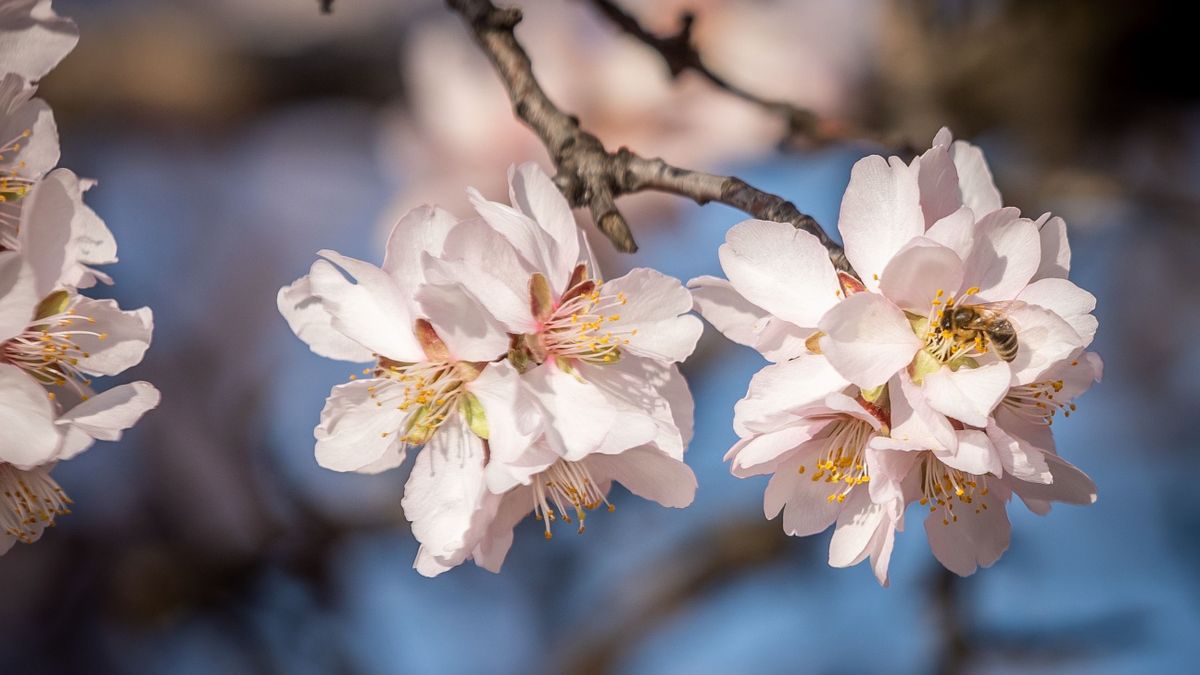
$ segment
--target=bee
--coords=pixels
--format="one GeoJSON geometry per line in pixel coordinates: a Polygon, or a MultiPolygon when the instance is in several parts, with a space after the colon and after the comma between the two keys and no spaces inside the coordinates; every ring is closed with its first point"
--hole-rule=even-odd
{"type": "Polygon", "coordinates": [[[955,305],[946,306],[939,325],[942,330],[952,333],[958,340],[965,342],[974,341],[980,346],[985,340],[1002,360],[1012,362],[1016,357],[1019,347],[1016,329],[1006,316],[1005,309],[1012,303],[1002,302],[955,305]]]}

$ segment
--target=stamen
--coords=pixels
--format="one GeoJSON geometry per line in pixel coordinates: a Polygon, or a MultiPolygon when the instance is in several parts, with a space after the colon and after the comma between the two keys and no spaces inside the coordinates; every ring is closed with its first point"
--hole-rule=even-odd
{"type": "Polygon", "coordinates": [[[947,526],[958,521],[958,517],[955,512],[956,502],[959,508],[974,508],[976,514],[987,509],[986,503],[977,500],[976,496],[986,496],[990,493],[987,484],[987,477],[969,474],[947,466],[930,453],[925,453],[922,469],[923,475],[923,496],[918,503],[929,507],[931,513],[944,509],[942,523],[947,526]]]}
{"type": "Polygon", "coordinates": [[[1061,410],[1066,418],[1076,409],[1076,405],[1068,400],[1061,400],[1055,397],[1064,389],[1064,380],[1059,379],[1036,382],[1029,384],[1011,387],[1001,403],[1010,411],[1030,422],[1048,425],[1052,423],[1052,418],[1061,410]]]}
{"type": "Polygon", "coordinates": [[[80,336],[91,336],[103,340],[108,334],[88,329],[96,321],[69,308],[60,312],[36,319],[22,332],[0,345],[0,361],[9,363],[23,369],[45,386],[70,386],[85,399],[90,396],[91,379],[79,367],[80,359],[90,356],[76,340],[80,336]]]}
{"type": "Polygon", "coordinates": [[[564,294],[562,304],[555,308],[542,325],[539,337],[547,354],[599,364],[613,363],[621,358],[621,347],[630,343],[629,338],[636,335],[636,329],[631,330],[615,327],[622,317],[618,309],[629,301],[624,292],[613,295],[603,295],[596,285],[596,280],[583,279],[564,294]]]}
{"type": "Polygon", "coordinates": [[[53,526],[55,517],[71,513],[68,507],[72,502],[50,475],[48,467],[39,467],[25,472],[9,464],[0,463],[0,491],[4,495],[0,501],[0,527],[7,534],[24,543],[31,543],[39,538],[45,528],[53,526]]]}
{"type": "MultiPolygon", "coordinates": [[[[829,484],[830,491],[827,502],[843,502],[854,488],[869,482],[870,478],[864,455],[866,445],[874,431],[871,425],[861,419],[839,414],[839,419],[828,426],[822,450],[817,457],[810,480],[814,482],[823,481],[829,484]]],[[[797,472],[804,475],[808,469],[802,464],[797,472]]]]}
{"type": "Polygon", "coordinates": [[[404,428],[398,430],[405,443],[416,446],[427,442],[460,403],[461,397],[466,391],[458,370],[453,362],[398,363],[381,357],[375,369],[365,371],[386,382],[368,387],[369,396],[378,407],[388,406],[410,414],[406,416],[404,428]]]}
{"type": "Polygon", "coordinates": [[[569,510],[573,510],[578,523],[578,531],[581,535],[585,530],[585,522],[587,511],[593,510],[604,504],[610,512],[616,509],[607,499],[585,465],[581,463],[559,460],[534,478],[533,487],[534,514],[536,519],[544,522],[546,539],[552,539],[551,522],[560,519],[568,524],[572,522],[569,510]]]}

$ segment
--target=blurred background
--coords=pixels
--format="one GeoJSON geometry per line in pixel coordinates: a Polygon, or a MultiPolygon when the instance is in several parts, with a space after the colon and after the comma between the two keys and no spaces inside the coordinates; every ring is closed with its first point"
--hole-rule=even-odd
{"type": "MultiPolygon", "coordinates": [[[[325,17],[314,0],[55,0],[55,10],[79,22],[81,44],[40,87],[58,117],[65,166],[100,181],[87,197],[120,241],[114,298],[156,311],[155,345],[129,378],[151,380],[163,391],[163,404],[120,444],[102,444],[55,470],[76,511],[34,546],[19,546],[0,560],[0,673],[664,673],[1187,672],[1200,656],[1200,493],[1190,480],[1200,474],[1200,351],[1191,351],[1200,323],[1200,81],[1190,73],[1192,29],[1185,4],[1167,2],[618,0],[660,35],[678,29],[681,10],[695,12],[694,39],[713,70],[752,93],[812,109],[830,128],[858,130],[835,143],[788,138],[780,116],[720,91],[691,72],[673,80],[657,54],[614,28],[584,0],[525,0],[519,33],[550,96],[604,141],[692,168],[731,173],[788,198],[832,228],[851,164],[865,154],[926,145],[943,123],[986,148],[1006,201],[1034,217],[1051,209],[1070,223],[1074,280],[1100,297],[1098,349],[1108,363],[1105,379],[1057,429],[1060,452],[1095,477],[1101,497],[1093,508],[1059,507],[1042,519],[1014,504],[1012,548],[994,567],[963,581],[943,574],[928,551],[918,517],[898,539],[890,589],[879,588],[866,567],[835,571],[825,564],[828,535],[794,540],[761,516],[764,479],[736,480],[720,460],[732,440],[732,407],[763,360],[709,330],[685,369],[697,400],[696,438],[687,455],[702,485],[693,508],[669,511],[617,491],[618,512],[595,517],[586,535],[543,540],[534,523],[523,523],[501,576],[466,565],[431,581],[410,569],[416,549],[399,507],[406,468],[371,477],[322,471],[313,460],[311,434],[325,397],[354,368],[319,358],[291,334],[275,308],[276,289],[305,272],[320,247],[378,261],[387,229],[403,210],[431,201],[465,215],[467,185],[500,199],[507,165],[532,158],[551,168],[536,138],[513,120],[502,88],[458,21],[434,0],[339,0],[325,17]]],[[[680,278],[719,273],[716,248],[741,213],[666,197],[640,196],[621,201],[642,250],[624,257],[593,236],[610,277],[646,264],[680,278]]]]}

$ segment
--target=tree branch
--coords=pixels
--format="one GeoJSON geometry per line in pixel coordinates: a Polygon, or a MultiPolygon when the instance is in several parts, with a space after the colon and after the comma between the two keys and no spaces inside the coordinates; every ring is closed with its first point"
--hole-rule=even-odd
{"type": "Polygon", "coordinates": [[[654,50],[661,56],[673,79],[690,70],[704,78],[716,87],[782,118],[787,126],[779,145],[785,146],[794,141],[804,141],[811,145],[823,145],[833,142],[853,140],[872,140],[889,147],[896,144],[889,139],[875,138],[867,132],[836,120],[822,117],[810,110],[785,101],[762,97],[747,90],[713,71],[706,63],[692,41],[692,30],[696,15],[687,10],[680,15],[680,30],[673,35],[658,36],[643,27],[636,17],[624,10],[614,0],[586,0],[601,14],[620,30],[654,50]]]}
{"type": "Polygon", "coordinates": [[[677,167],[656,158],[644,158],[625,148],[610,153],[596,137],[582,128],[577,118],[560,110],[548,98],[533,74],[530,60],[513,32],[522,15],[518,9],[497,7],[489,0],[447,0],[448,7],[460,15],[503,81],[517,117],[540,137],[557,169],[555,182],[574,207],[588,207],[598,227],[622,252],[633,252],[637,248],[627,223],[614,202],[620,196],[651,190],[683,196],[703,205],[714,201],[736,208],[756,218],[789,223],[816,236],[829,253],[832,262],[838,269],[849,270],[843,250],[826,235],[817,222],[782,197],[762,191],[735,177],[714,175],[677,167]]]}

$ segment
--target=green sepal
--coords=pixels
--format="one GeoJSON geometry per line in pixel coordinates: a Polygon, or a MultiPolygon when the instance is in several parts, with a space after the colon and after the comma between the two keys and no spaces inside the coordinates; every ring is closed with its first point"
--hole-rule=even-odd
{"type": "Polygon", "coordinates": [[[489,428],[486,416],[485,411],[477,397],[470,393],[468,393],[463,396],[461,405],[463,414],[468,426],[473,433],[482,439],[487,440],[489,437],[489,428]]]}
{"type": "Polygon", "coordinates": [[[926,375],[936,372],[942,367],[943,363],[931,354],[926,349],[921,349],[916,354],[912,362],[911,369],[911,376],[914,383],[920,385],[926,375]]]}
{"type": "Polygon", "coordinates": [[[70,301],[70,296],[65,290],[59,290],[51,293],[40,302],[36,309],[35,316],[35,321],[59,314],[66,310],[70,301]]]}
{"type": "Polygon", "coordinates": [[[860,394],[864,400],[873,404],[878,403],[881,397],[886,393],[887,387],[887,382],[874,388],[867,390],[860,390],[860,394]]]}

